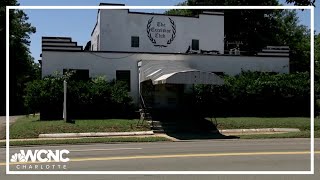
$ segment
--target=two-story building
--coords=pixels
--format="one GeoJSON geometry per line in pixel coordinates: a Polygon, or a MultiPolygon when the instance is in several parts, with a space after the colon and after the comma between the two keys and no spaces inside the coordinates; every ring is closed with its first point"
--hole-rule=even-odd
{"type": "MultiPolygon", "coordinates": [[[[244,56],[238,51],[224,50],[224,14],[220,12],[208,12],[204,11],[196,17],[180,16],[139,12],[132,12],[127,9],[98,9],[96,24],[92,32],[90,42],[85,50],[69,37],[42,37],[42,77],[66,70],[76,70],[83,75],[90,77],[104,76],[109,80],[113,79],[127,81],[130,94],[137,105],[140,101],[141,94],[147,94],[152,96],[150,104],[154,107],[175,107],[179,102],[180,94],[189,90],[193,84],[223,84],[223,80],[219,75],[224,74],[235,75],[247,70],[283,73],[289,73],[289,47],[268,47],[254,56],[244,56]],[[153,92],[145,92],[144,86],[152,86],[153,92]]],[[[124,5],[122,4],[110,4],[100,3],[101,6],[124,5]]]]}

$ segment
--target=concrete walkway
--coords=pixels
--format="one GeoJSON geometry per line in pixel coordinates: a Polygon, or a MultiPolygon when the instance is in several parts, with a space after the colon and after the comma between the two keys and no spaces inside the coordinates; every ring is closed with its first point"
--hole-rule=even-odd
{"type": "MultiPolygon", "coordinates": [[[[0,139],[5,139],[6,129],[6,116],[0,116],[0,139]]],[[[21,116],[10,116],[10,124],[14,123],[16,120],[17,119],[20,117],[23,117],[21,116]]]]}

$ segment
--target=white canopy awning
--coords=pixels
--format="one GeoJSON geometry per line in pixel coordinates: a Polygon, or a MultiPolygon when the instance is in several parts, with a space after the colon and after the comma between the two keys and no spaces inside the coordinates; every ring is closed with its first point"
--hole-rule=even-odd
{"type": "Polygon", "coordinates": [[[143,63],[140,70],[140,74],[141,82],[151,80],[153,84],[210,84],[221,85],[224,83],[223,79],[215,74],[210,72],[206,72],[191,68],[186,62],[182,61],[148,61],[147,63],[143,63]]]}

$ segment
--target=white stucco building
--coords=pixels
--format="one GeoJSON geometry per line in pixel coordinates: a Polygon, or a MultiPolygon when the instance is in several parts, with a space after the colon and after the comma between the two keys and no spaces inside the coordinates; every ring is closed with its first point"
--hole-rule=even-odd
{"type": "MultiPolygon", "coordinates": [[[[177,92],[168,90],[167,86],[178,85],[184,92],[193,84],[222,84],[223,80],[218,75],[222,74],[235,75],[245,70],[284,73],[289,73],[289,51],[287,47],[269,47],[263,50],[255,56],[243,56],[238,53],[229,54],[229,50],[224,50],[224,15],[220,12],[204,12],[197,17],[171,16],[160,14],[133,12],[126,10],[115,10],[99,9],[97,15],[96,23],[91,35],[91,45],[85,50],[70,38],[62,37],[42,37],[42,76],[52,75],[56,72],[62,72],[69,69],[78,70],[91,77],[104,76],[108,79],[124,80],[128,82],[130,95],[134,98],[134,102],[138,104],[141,90],[143,83],[148,82],[155,86],[154,98],[152,103],[154,107],[174,106],[178,103],[177,92]]],[[[99,4],[103,5],[120,5],[118,4],[99,4]]]]}
{"type": "Polygon", "coordinates": [[[96,51],[118,51],[141,52],[155,52],[178,53],[185,53],[190,45],[192,47],[192,41],[199,44],[197,48],[195,43],[193,48],[205,50],[217,50],[222,54],[224,50],[224,18],[223,13],[204,12],[197,17],[175,16],[167,16],[163,14],[152,14],[136,12],[131,12],[127,10],[116,10],[102,9],[98,11],[97,18],[97,22],[91,34],[91,50],[96,51]],[[131,41],[138,41],[137,46],[132,46],[131,41]]]}

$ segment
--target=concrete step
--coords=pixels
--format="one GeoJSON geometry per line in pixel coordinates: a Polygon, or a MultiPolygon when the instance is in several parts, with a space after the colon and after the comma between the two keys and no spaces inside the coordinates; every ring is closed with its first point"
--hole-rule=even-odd
{"type": "Polygon", "coordinates": [[[163,130],[153,130],[154,133],[162,133],[166,132],[162,129],[163,130]]]}

